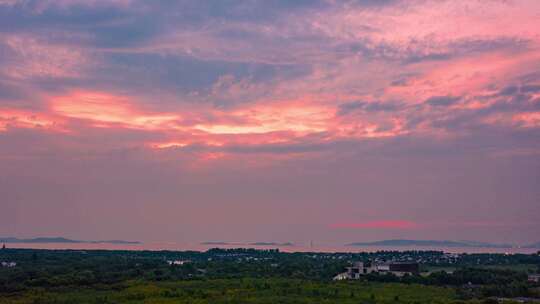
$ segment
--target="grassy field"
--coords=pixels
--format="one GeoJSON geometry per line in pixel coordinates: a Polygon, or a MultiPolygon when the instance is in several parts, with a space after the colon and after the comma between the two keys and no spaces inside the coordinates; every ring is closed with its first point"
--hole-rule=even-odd
{"type": "Polygon", "coordinates": [[[34,289],[23,294],[4,295],[0,300],[1,304],[14,303],[34,303],[179,303],[275,303],[412,303],[416,304],[427,303],[456,303],[456,296],[452,289],[447,288],[412,285],[380,283],[340,282],[336,283],[330,282],[320,283],[289,279],[237,279],[229,280],[186,281],[170,282],[152,282],[134,281],[124,283],[120,288],[104,290],[88,289],[54,291],[39,289],[34,289]]]}

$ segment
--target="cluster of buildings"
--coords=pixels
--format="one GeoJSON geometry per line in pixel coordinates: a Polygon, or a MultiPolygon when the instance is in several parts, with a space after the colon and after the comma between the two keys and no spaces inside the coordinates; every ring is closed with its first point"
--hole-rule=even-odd
{"type": "Polygon", "coordinates": [[[14,262],[6,262],[4,261],[0,263],[1,266],[4,267],[9,268],[16,267],[17,264],[14,262]]]}
{"type": "Polygon", "coordinates": [[[397,276],[412,275],[419,274],[419,264],[415,262],[402,262],[380,263],[362,262],[354,262],[351,267],[347,267],[347,271],[339,274],[334,277],[334,281],[335,280],[360,279],[364,275],[375,273],[390,273],[397,276]]]}

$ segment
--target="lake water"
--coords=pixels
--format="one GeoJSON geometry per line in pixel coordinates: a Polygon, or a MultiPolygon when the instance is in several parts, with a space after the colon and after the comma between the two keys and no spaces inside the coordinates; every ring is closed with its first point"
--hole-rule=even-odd
{"type": "Polygon", "coordinates": [[[116,244],[75,243],[7,243],[6,247],[11,248],[46,249],[99,250],[148,250],[157,251],[161,250],[180,251],[192,250],[199,251],[205,251],[211,248],[245,248],[268,249],[274,249],[278,248],[282,251],[287,252],[365,252],[388,251],[393,250],[397,251],[416,250],[434,250],[452,253],[504,253],[511,254],[520,253],[529,254],[538,252],[540,249],[526,248],[517,247],[513,248],[492,248],[470,247],[428,247],[406,246],[365,246],[361,247],[349,246],[340,246],[324,245],[304,246],[300,245],[288,246],[258,246],[241,244],[227,245],[215,245],[180,243],[167,242],[167,243],[116,244]]]}

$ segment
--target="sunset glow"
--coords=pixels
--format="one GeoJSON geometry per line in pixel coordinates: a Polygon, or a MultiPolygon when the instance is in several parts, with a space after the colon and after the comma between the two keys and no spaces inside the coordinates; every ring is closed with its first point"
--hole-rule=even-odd
{"type": "Polygon", "coordinates": [[[0,0],[0,194],[1,198],[0,235],[42,233],[56,235],[66,230],[90,239],[109,238],[106,231],[117,231],[117,238],[135,236],[151,240],[258,239],[306,242],[313,239],[329,243],[357,238],[406,237],[413,232],[424,238],[483,239],[502,241],[515,238],[531,241],[540,229],[540,0],[465,0],[163,1],[121,0],[100,1],[64,0],[50,1],[0,0]],[[494,225],[500,220],[509,225],[494,225]]]}

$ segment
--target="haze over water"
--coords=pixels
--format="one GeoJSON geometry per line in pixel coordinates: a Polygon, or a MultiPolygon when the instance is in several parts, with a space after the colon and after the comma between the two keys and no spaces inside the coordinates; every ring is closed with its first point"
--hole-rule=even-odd
{"type": "Polygon", "coordinates": [[[517,253],[530,254],[538,252],[540,249],[518,247],[508,248],[463,247],[439,247],[397,246],[348,246],[316,245],[312,246],[306,245],[278,246],[260,246],[239,244],[231,245],[184,244],[172,243],[153,243],[131,244],[98,244],[84,243],[72,244],[60,243],[32,244],[24,243],[8,244],[9,248],[51,249],[88,250],[144,250],[159,251],[163,250],[178,251],[185,251],[189,250],[200,251],[205,251],[212,248],[244,248],[267,249],[278,249],[285,252],[365,252],[388,251],[431,250],[448,252],[449,253],[504,253],[513,254],[517,253]]]}

